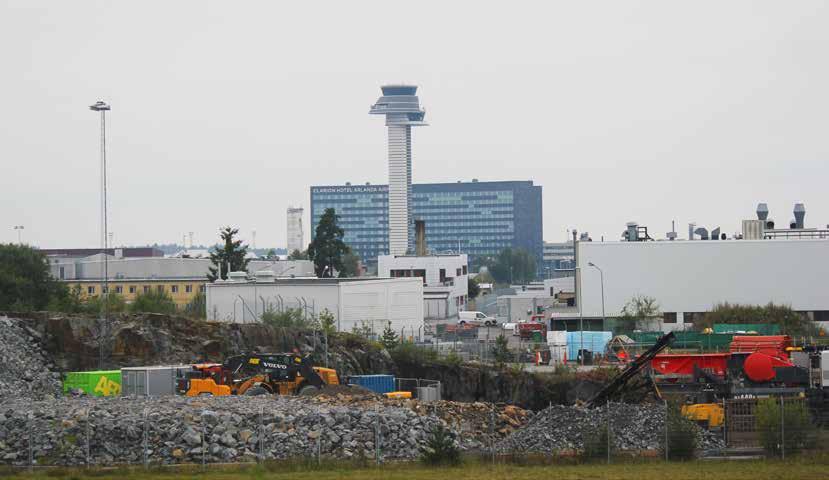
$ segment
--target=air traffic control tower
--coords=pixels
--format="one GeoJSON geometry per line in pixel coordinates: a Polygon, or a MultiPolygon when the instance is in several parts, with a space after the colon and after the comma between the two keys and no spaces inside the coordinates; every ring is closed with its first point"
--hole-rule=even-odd
{"type": "Polygon", "coordinates": [[[412,202],[412,160],[411,127],[428,125],[424,122],[425,112],[420,106],[418,97],[416,96],[417,86],[407,85],[387,85],[381,87],[382,95],[370,109],[370,114],[385,115],[388,129],[388,154],[389,176],[388,199],[389,255],[403,255],[410,251],[413,243],[412,202]]]}

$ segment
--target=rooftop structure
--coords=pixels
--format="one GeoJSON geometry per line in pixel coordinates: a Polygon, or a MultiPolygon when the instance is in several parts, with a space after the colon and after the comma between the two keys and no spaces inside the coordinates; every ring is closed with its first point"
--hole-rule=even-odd
{"type": "Polygon", "coordinates": [[[420,107],[418,97],[416,96],[417,86],[407,85],[387,85],[380,88],[383,94],[370,109],[369,114],[385,115],[388,132],[388,163],[389,167],[388,210],[388,224],[389,252],[396,255],[408,253],[413,243],[412,226],[412,154],[411,127],[427,125],[424,121],[425,111],[420,107]]]}
{"type": "Polygon", "coordinates": [[[288,207],[287,212],[287,223],[286,227],[287,241],[287,249],[289,254],[297,250],[304,251],[307,247],[304,242],[304,230],[303,221],[304,209],[301,207],[288,207]]]}

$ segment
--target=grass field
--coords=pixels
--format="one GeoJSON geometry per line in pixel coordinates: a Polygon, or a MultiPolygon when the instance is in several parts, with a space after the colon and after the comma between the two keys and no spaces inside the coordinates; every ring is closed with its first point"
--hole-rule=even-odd
{"type": "MultiPolygon", "coordinates": [[[[696,479],[713,480],[810,479],[829,479],[829,457],[784,461],[702,461],[682,463],[623,463],[609,466],[601,464],[532,466],[469,464],[459,467],[426,467],[415,464],[401,464],[378,467],[329,466],[304,468],[300,465],[271,464],[264,466],[226,467],[212,466],[205,471],[198,467],[163,468],[146,471],[141,469],[95,470],[69,469],[16,472],[12,477],[20,479],[49,478],[88,478],[130,480],[150,479],[155,480],[203,479],[212,480],[249,479],[332,480],[336,479],[397,480],[471,480],[494,479],[517,480],[584,480],[601,479],[624,480],[673,480],[696,479]]],[[[11,472],[5,471],[0,476],[11,472]]]]}

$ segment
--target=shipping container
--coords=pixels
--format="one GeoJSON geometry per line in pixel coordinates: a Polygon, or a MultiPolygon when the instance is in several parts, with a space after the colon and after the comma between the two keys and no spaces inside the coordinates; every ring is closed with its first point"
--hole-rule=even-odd
{"type": "Polygon", "coordinates": [[[121,390],[121,372],[118,370],[108,370],[106,371],[70,372],[66,374],[63,384],[63,393],[66,394],[73,390],[79,391],[85,394],[95,396],[116,396],[120,394],[121,390]]]}
{"type": "Polygon", "coordinates": [[[577,361],[578,357],[578,353],[581,348],[594,354],[604,354],[607,344],[612,338],[612,332],[608,331],[572,331],[567,333],[567,357],[568,361],[577,361]]]}
{"type": "Polygon", "coordinates": [[[184,377],[186,372],[192,370],[191,366],[185,365],[177,365],[175,366],[163,366],[131,367],[121,369],[121,393],[125,396],[131,395],[140,396],[154,396],[171,395],[175,394],[178,379],[184,377]]]}
{"type": "Polygon", "coordinates": [[[380,394],[384,394],[390,392],[395,391],[395,377],[392,375],[376,374],[378,375],[358,375],[349,377],[348,383],[352,385],[358,385],[365,388],[380,394]]]}

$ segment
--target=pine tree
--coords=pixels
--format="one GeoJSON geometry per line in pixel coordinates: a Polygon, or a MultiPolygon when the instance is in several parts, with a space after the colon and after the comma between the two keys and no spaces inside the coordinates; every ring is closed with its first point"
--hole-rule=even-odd
{"type": "Polygon", "coordinates": [[[511,354],[508,348],[508,341],[506,337],[501,333],[495,340],[495,344],[492,349],[492,354],[496,364],[502,366],[510,360],[511,354]]]}
{"type": "Polygon", "coordinates": [[[339,217],[333,208],[327,208],[323,214],[316,228],[314,238],[307,250],[308,258],[314,262],[316,275],[320,278],[328,278],[333,277],[333,271],[345,272],[343,256],[350,251],[348,247],[343,241],[344,231],[338,224],[339,217]]]}
{"type": "Polygon", "coordinates": [[[214,266],[209,268],[208,280],[214,283],[218,278],[227,279],[228,271],[228,266],[231,271],[246,271],[249,260],[246,257],[248,250],[248,246],[242,244],[241,240],[234,240],[234,236],[238,233],[238,229],[230,227],[226,227],[220,230],[220,236],[224,244],[222,247],[214,247],[210,254],[210,259],[214,266]]]}
{"type": "Polygon", "coordinates": [[[391,327],[391,323],[390,321],[384,330],[381,338],[381,342],[386,349],[386,350],[390,350],[397,346],[399,342],[398,336],[391,327]]]}

